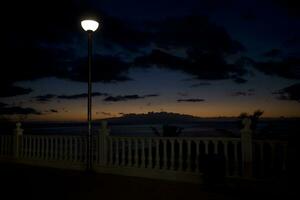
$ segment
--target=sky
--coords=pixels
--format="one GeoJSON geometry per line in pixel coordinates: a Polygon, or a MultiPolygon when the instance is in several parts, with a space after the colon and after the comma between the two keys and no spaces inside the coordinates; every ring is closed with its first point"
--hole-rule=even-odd
{"type": "Polygon", "coordinates": [[[170,112],[205,117],[228,117],[237,116],[243,112],[251,113],[257,109],[264,110],[264,117],[300,117],[300,8],[293,0],[226,0],[221,2],[216,0],[191,0],[179,1],[149,0],[137,1],[133,0],[71,1],[46,0],[40,1],[8,1],[3,7],[7,12],[1,13],[3,30],[2,43],[0,85],[0,119],[39,121],[86,121],[87,111],[87,35],[80,26],[80,21],[88,17],[100,21],[100,27],[93,35],[93,65],[92,69],[93,91],[93,119],[116,117],[129,113],[170,112]]]}

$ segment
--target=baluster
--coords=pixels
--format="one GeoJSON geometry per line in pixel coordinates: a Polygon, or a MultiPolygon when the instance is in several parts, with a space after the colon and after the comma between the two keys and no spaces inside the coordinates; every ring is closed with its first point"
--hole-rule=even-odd
{"type": "Polygon", "coordinates": [[[47,150],[48,160],[51,160],[52,158],[53,151],[53,147],[51,146],[53,146],[52,142],[52,138],[50,135],[48,138],[48,149],[47,150]]]}
{"type": "Polygon", "coordinates": [[[11,143],[12,145],[11,140],[11,136],[7,136],[7,154],[9,157],[11,153],[11,149],[13,149],[9,147],[12,147],[11,143]]]}
{"type": "Polygon", "coordinates": [[[9,156],[10,150],[9,152],[10,146],[9,136],[6,136],[6,156],[9,156]]]}
{"type": "Polygon", "coordinates": [[[137,167],[138,167],[139,163],[138,152],[138,140],[136,137],[134,141],[135,141],[135,153],[134,158],[135,162],[134,166],[137,167]]]}
{"type": "Polygon", "coordinates": [[[224,149],[225,164],[225,170],[226,176],[229,176],[229,165],[228,150],[228,142],[226,139],[224,142],[223,140],[224,147],[223,145],[224,149]]]}
{"type": "Polygon", "coordinates": [[[56,135],[53,139],[54,151],[54,160],[58,160],[58,139],[56,135]]]}
{"type": "Polygon", "coordinates": [[[33,146],[32,151],[32,155],[33,159],[36,159],[36,152],[37,154],[36,145],[36,136],[33,136],[32,138],[33,146]]]}
{"type": "Polygon", "coordinates": [[[4,136],[2,137],[3,145],[2,152],[3,156],[6,156],[6,136],[4,136]]]}
{"type": "Polygon", "coordinates": [[[79,136],[77,138],[78,147],[77,156],[77,161],[80,162],[82,161],[82,155],[83,151],[82,144],[82,139],[81,138],[83,137],[79,136]]]}
{"type": "Polygon", "coordinates": [[[76,162],[78,161],[78,138],[76,137],[74,137],[74,152],[73,161],[76,162]]]}
{"type": "Polygon", "coordinates": [[[2,148],[2,155],[5,156],[5,145],[6,147],[5,140],[5,136],[2,136],[2,146],[1,144],[2,148]]]}
{"type": "Polygon", "coordinates": [[[39,159],[43,159],[42,150],[42,136],[38,136],[38,157],[39,159]]]}
{"type": "Polygon", "coordinates": [[[162,168],[166,170],[168,168],[167,163],[168,156],[167,158],[168,154],[167,156],[167,139],[163,139],[163,149],[164,161],[163,159],[164,163],[163,161],[163,167],[162,168]]]}
{"type": "Polygon", "coordinates": [[[122,166],[125,166],[125,149],[126,151],[125,146],[125,140],[123,137],[121,141],[122,141],[122,166]]]}
{"type": "Polygon", "coordinates": [[[172,139],[174,138],[170,139],[171,145],[171,161],[170,168],[171,170],[175,170],[175,156],[174,143],[174,139],[172,139]]]}
{"type": "Polygon", "coordinates": [[[44,136],[39,136],[39,156],[41,160],[44,160],[44,157],[43,152],[44,152],[43,147],[44,147],[43,142],[44,136]]]}
{"type": "Polygon", "coordinates": [[[204,142],[205,150],[205,154],[208,155],[209,151],[209,141],[207,140],[202,141],[204,142]]]}
{"type": "Polygon", "coordinates": [[[130,166],[131,168],[132,164],[132,149],[131,142],[131,138],[129,138],[127,139],[128,145],[128,166],[130,166]]]}
{"type": "Polygon", "coordinates": [[[53,148],[51,152],[52,152],[52,160],[56,160],[57,156],[57,145],[58,145],[56,140],[56,136],[53,136],[52,139],[52,148],[53,148]]]}
{"type": "Polygon", "coordinates": [[[142,148],[142,156],[141,160],[142,162],[141,167],[144,168],[145,168],[145,139],[143,138],[141,138],[142,148]]]}
{"type": "Polygon", "coordinates": [[[7,155],[10,156],[12,152],[11,153],[12,147],[11,149],[12,145],[11,138],[14,136],[7,136],[7,155]]]}
{"type": "Polygon", "coordinates": [[[8,136],[4,136],[4,145],[5,143],[4,148],[4,155],[7,156],[8,148],[7,149],[8,145],[8,136]]]}
{"type": "Polygon", "coordinates": [[[89,138],[85,137],[83,139],[84,144],[84,148],[85,152],[84,153],[84,161],[86,164],[89,158],[88,157],[88,139],[89,138]]]}
{"type": "Polygon", "coordinates": [[[54,145],[55,143],[55,147],[56,151],[55,149],[56,156],[55,154],[55,160],[59,160],[60,156],[60,140],[59,136],[57,136],[55,137],[55,141],[54,145]]]}
{"type": "Polygon", "coordinates": [[[271,150],[271,160],[270,167],[273,171],[274,168],[275,158],[275,144],[271,142],[268,144],[270,144],[271,150]]]}
{"type": "Polygon", "coordinates": [[[85,142],[86,136],[81,136],[79,139],[80,146],[78,147],[80,148],[79,151],[80,162],[82,162],[86,163],[85,161],[87,154],[87,147],[85,142]]]}
{"type": "Polygon", "coordinates": [[[148,155],[148,163],[147,168],[151,169],[153,167],[152,160],[152,140],[150,137],[148,140],[148,150],[149,148],[148,155]]]}
{"type": "Polygon", "coordinates": [[[51,160],[52,159],[53,151],[53,147],[52,138],[50,135],[48,139],[49,143],[48,142],[49,149],[47,150],[48,152],[48,159],[51,160]]]}
{"type": "Polygon", "coordinates": [[[41,144],[41,159],[44,160],[45,159],[44,152],[45,145],[44,144],[45,136],[41,136],[41,142],[40,140],[41,144]]]}
{"type": "Polygon", "coordinates": [[[14,136],[9,136],[10,141],[9,146],[9,152],[10,152],[9,156],[12,156],[13,154],[13,141],[14,143],[13,139],[14,141],[14,136]]]}
{"type": "Polygon", "coordinates": [[[48,159],[51,160],[52,160],[53,156],[53,147],[52,136],[49,136],[49,143],[48,156],[49,156],[48,159]]]}
{"type": "Polygon", "coordinates": [[[37,159],[41,159],[41,148],[40,150],[41,144],[40,145],[41,142],[41,137],[39,136],[36,137],[37,147],[37,159]]]}
{"type": "Polygon", "coordinates": [[[183,152],[182,143],[182,139],[178,139],[179,147],[179,165],[178,170],[181,171],[183,170],[183,152]]]}
{"type": "Polygon", "coordinates": [[[110,151],[110,156],[109,165],[113,165],[113,141],[112,137],[109,137],[110,151]]]}
{"type": "Polygon", "coordinates": [[[73,152],[74,142],[74,138],[75,137],[71,136],[69,138],[69,160],[71,161],[75,160],[73,159],[74,153],[73,152]]]}
{"type": "Polygon", "coordinates": [[[288,148],[287,144],[283,144],[283,157],[282,170],[285,171],[287,170],[287,165],[286,167],[287,163],[287,152],[288,148]]]}
{"type": "Polygon", "coordinates": [[[156,160],[155,169],[160,169],[160,162],[159,147],[159,139],[157,138],[155,139],[156,147],[156,160]]]}
{"type": "Polygon", "coordinates": [[[48,160],[48,154],[49,142],[48,144],[49,140],[49,137],[48,136],[44,136],[44,159],[47,160],[48,160]]]}
{"type": "Polygon", "coordinates": [[[27,136],[27,141],[28,139],[27,144],[28,148],[27,149],[27,158],[31,159],[31,147],[32,149],[31,142],[31,136],[27,136]]]}
{"type": "Polygon", "coordinates": [[[2,146],[2,155],[5,156],[6,148],[5,137],[7,136],[2,136],[2,143],[3,141],[2,146]]]}
{"type": "Polygon", "coordinates": [[[39,145],[40,141],[39,142],[40,137],[38,136],[35,137],[36,145],[36,159],[39,159],[40,154],[39,156],[40,151],[39,146],[40,148],[40,143],[39,145]]]}
{"type": "Polygon", "coordinates": [[[263,175],[264,173],[264,145],[262,141],[260,143],[259,141],[260,153],[260,174],[263,175]]]}
{"type": "Polygon", "coordinates": [[[115,165],[118,166],[119,164],[119,139],[117,138],[115,138],[116,151],[115,152],[115,165]]]}
{"type": "Polygon", "coordinates": [[[6,148],[7,150],[6,145],[7,147],[6,140],[6,136],[4,136],[2,137],[3,141],[3,152],[2,150],[3,156],[6,156],[6,148]]]}
{"type": "Polygon", "coordinates": [[[218,153],[218,141],[217,140],[213,140],[214,150],[214,154],[217,155],[218,153]]]}
{"type": "Polygon", "coordinates": [[[63,152],[64,153],[63,149],[64,151],[63,146],[63,137],[61,136],[57,137],[59,138],[59,160],[63,160],[63,154],[64,156],[63,152]]]}
{"type": "Polygon", "coordinates": [[[28,155],[28,156],[31,160],[32,156],[32,136],[28,136],[29,142],[28,155]]]}
{"type": "Polygon", "coordinates": [[[101,143],[100,140],[100,135],[96,136],[96,161],[98,164],[102,164],[105,163],[104,147],[104,143],[101,139],[101,143]],[[101,158],[102,160],[99,159],[101,158]]]}
{"type": "Polygon", "coordinates": [[[238,142],[236,141],[234,141],[234,175],[237,176],[238,176],[239,172],[238,156],[238,142]]]}
{"type": "Polygon", "coordinates": [[[195,162],[196,172],[199,173],[199,164],[200,150],[199,151],[200,146],[198,145],[200,145],[200,141],[198,139],[196,142],[196,155],[195,162]]]}
{"type": "Polygon", "coordinates": [[[3,140],[3,136],[0,136],[0,142],[1,140],[0,144],[1,142],[0,151],[0,155],[3,156],[3,151],[4,145],[3,140]]]}
{"type": "Polygon", "coordinates": [[[53,137],[55,136],[50,136],[49,139],[49,159],[52,160],[54,159],[54,143],[53,142],[54,138],[53,137]]]}
{"type": "Polygon", "coordinates": [[[27,136],[23,136],[23,145],[22,146],[23,148],[22,155],[23,153],[22,157],[25,158],[27,157],[27,136]]]}
{"type": "Polygon", "coordinates": [[[71,136],[66,137],[65,135],[64,140],[64,146],[65,144],[64,153],[64,160],[69,160],[70,158],[70,156],[68,150],[68,145],[71,146],[69,143],[69,138],[73,136],[71,136]]]}
{"type": "Polygon", "coordinates": [[[187,157],[187,171],[191,171],[191,141],[189,138],[187,141],[188,148],[187,157]]]}

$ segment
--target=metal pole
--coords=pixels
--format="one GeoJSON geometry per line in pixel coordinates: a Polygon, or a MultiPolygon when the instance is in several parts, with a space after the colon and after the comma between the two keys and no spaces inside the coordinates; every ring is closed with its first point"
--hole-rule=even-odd
{"type": "Polygon", "coordinates": [[[91,73],[92,55],[92,39],[93,33],[92,31],[88,31],[88,135],[87,154],[87,169],[90,170],[92,169],[92,163],[93,159],[92,150],[92,112],[91,113],[92,103],[91,94],[92,90],[91,73]]]}

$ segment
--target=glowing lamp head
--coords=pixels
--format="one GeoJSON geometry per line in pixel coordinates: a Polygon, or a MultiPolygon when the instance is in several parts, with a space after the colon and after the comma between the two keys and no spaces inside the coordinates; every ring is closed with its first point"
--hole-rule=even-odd
{"type": "Polygon", "coordinates": [[[93,32],[97,30],[99,26],[99,23],[97,21],[93,20],[83,20],[82,22],[81,20],[81,25],[84,30],[87,31],[93,31],[93,32]]]}

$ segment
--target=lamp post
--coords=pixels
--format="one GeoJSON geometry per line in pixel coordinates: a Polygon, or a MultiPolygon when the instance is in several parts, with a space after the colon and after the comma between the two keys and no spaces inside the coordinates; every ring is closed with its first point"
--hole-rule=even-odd
{"type": "Polygon", "coordinates": [[[87,111],[88,129],[87,148],[87,170],[91,170],[92,168],[93,155],[92,146],[92,114],[91,110],[92,106],[92,101],[91,94],[92,90],[91,75],[92,54],[92,46],[93,32],[96,31],[99,26],[99,22],[92,20],[85,20],[81,21],[81,23],[82,28],[88,33],[88,94],[87,111]]]}

